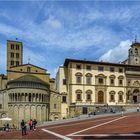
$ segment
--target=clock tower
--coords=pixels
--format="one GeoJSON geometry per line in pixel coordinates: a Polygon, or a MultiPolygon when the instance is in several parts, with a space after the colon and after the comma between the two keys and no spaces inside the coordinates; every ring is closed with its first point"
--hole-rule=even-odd
{"type": "Polygon", "coordinates": [[[128,64],[133,65],[140,65],[140,43],[136,42],[136,39],[134,43],[133,42],[130,49],[129,50],[128,63],[128,64]]]}

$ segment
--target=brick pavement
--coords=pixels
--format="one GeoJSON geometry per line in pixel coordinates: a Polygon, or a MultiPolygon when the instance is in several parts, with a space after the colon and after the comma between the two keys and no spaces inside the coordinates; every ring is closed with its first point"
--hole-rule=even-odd
{"type": "MultiPolygon", "coordinates": [[[[66,136],[69,138],[76,139],[87,139],[108,138],[106,139],[115,138],[124,138],[124,136],[120,136],[119,134],[124,134],[122,133],[131,134],[135,134],[139,135],[140,129],[140,123],[139,119],[140,117],[140,113],[129,113],[125,115],[127,116],[127,117],[110,123],[93,129],[89,129],[88,131],[84,131],[80,133],[78,133],[72,136],[67,136],[69,134],[86,129],[91,127],[91,128],[95,126],[100,125],[107,122],[120,118],[122,116],[119,114],[115,114],[102,117],[95,117],[80,119],[76,121],[69,121],[61,124],[57,124],[55,121],[55,124],[44,125],[37,128],[37,130],[33,131],[28,131],[27,135],[23,136],[21,136],[21,131],[4,132],[0,132],[0,139],[50,139],[61,139],[49,133],[42,131],[42,129],[46,129],[52,132],[59,134],[63,136],[66,136]],[[99,136],[95,136],[95,134],[107,134],[106,136],[102,137],[98,135],[99,136]],[[111,136],[115,134],[118,136],[111,136]],[[82,136],[77,136],[79,135],[84,135],[82,136]]],[[[125,138],[132,138],[132,136],[125,136],[125,138]]],[[[140,137],[138,137],[139,138],[140,140],[140,137]]]]}

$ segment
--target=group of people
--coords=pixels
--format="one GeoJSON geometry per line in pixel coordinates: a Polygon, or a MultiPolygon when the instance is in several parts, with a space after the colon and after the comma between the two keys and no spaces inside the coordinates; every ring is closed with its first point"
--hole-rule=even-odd
{"type": "Polygon", "coordinates": [[[11,124],[7,123],[3,125],[3,131],[7,131],[8,132],[12,130],[16,130],[16,126],[14,124],[10,125],[11,124]]]}
{"type": "Polygon", "coordinates": [[[9,123],[3,125],[4,131],[9,131],[10,129],[9,123]]]}
{"type": "Polygon", "coordinates": [[[28,123],[28,124],[23,120],[22,119],[20,126],[21,124],[22,135],[26,135],[27,133],[27,127],[29,124],[29,129],[32,130],[36,130],[36,127],[37,123],[36,119],[32,120],[31,118],[28,123]]]}
{"type": "Polygon", "coordinates": [[[96,111],[92,111],[94,112],[89,112],[88,115],[89,118],[91,115],[96,115],[96,111]]]}

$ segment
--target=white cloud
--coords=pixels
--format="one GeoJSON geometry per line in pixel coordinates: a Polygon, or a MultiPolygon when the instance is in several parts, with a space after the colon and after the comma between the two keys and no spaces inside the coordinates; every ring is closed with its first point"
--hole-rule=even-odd
{"type": "Polygon", "coordinates": [[[40,53],[39,54],[37,50],[36,52],[27,48],[24,48],[24,63],[28,63],[28,61],[32,64],[42,67],[46,67],[45,66],[46,59],[44,55],[43,57],[40,53]],[[29,60],[30,58],[30,62],[29,60]]]}
{"type": "Polygon", "coordinates": [[[118,46],[114,48],[109,50],[99,58],[100,62],[102,59],[103,61],[112,62],[119,62],[125,60],[128,56],[128,49],[129,49],[132,42],[129,40],[124,40],[126,41],[121,41],[119,45],[118,46]]]}
{"type": "MultiPolygon", "coordinates": [[[[102,26],[98,26],[97,22],[91,26],[93,27],[83,27],[87,25],[86,24],[90,23],[99,19],[104,20],[104,19],[113,20],[117,18],[117,20],[124,19],[128,16],[130,15],[129,12],[128,8],[125,8],[124,13],[120,10],[116,12],[116,10],[112,10],[111,12],[107,13],[103,13],[103,11],[99,11],[98,9],[94,9],[94,13],[93,10],[93,6],[91,9],[88,5],[86,13],[85,11],[77,12],[72,12],[72,11],[68,9],[64,9],[61,7],[57,8],[57,13],[56,10],[53,10],[57,7],[48,7],[43,10],[48,14],[46,18],[39,24],[35,23],[35,20],[31,19],[22,18],[22,20],[19,15],[19,19],[20,17],[19,24],[17,19],[17,23],[22,27],[19,29],[13,25],[0,24],[0,32],[8,37],[13,37],[18,36],[18,37],[23,39],[24,40],[29,40],[33,43],[37,44],[37,43],[42,47],[48,47],[52,46],[57,47],[63,49],[82,49],[90,46],[94,46],[101,47],[104,43],[104,46],[106,46],[113,40],[117,41],[115,40],[119,39],[119,34],[117,37],[116,35],[111,28],[105,27],[102,23],[102,26]],[[77,28],[80,27],[81,29],[77,28]],[[49,12],[52,11],[54,12],[49,12]],[[77,29],[76,31],[74,30],[77,29]]],[[[43,7],[42,3],[40,7],[43,7]]],[[[37,16],[37,10],[36,12],[35,16],[36,14],[37,16]]],[[[18,15],[16,18],[18,19],[18,15]]],[[[39,15],[39,10],[38,13],[39,15]]]]}
{"type": "Polygon", "coordinates": [[[12,26],[1,24],[0,25],[0,32],[6,36],[9,37],[17,37],[22,38],[26,40],[29,40],[36,44],[39,43],[39,44],[41,48],[42,47],[54,46],[55,48],[58,47],[62,49],[71,49],[69,48],[76,49],[80,49],[85,48],[89,46],[95,45],[100,47],[102,42],[104,42],[104,45],[110,41],[110,38],[114,39],[116,38],[115,33],[111,30],[103,27],[97,26],[91,27],[93,28],[88,28],[84,30],[80,30],[76,32],[74,31],[69,32],[69,31],[63,28],[61,30],[61,34],[60,32],[56,32],[55,29],[61,28],[62,26],[60,22],[58,20],[51,17],[47,21],[40,25],[36,25],[35,23],[30,24],[32,23],[27,24],[24,30],[22,29],[19,30],[18,28],[12,26]],[[50,25],[53,29],[51,31],[50,29],[50,25]],[[40,44],[44,44],[42,45],[40,45],[40,44]]]}
{"type": "MultiPolygon", "coordinates": [[[[139,19],[139,6],[134,5],[130,6],[120,6],[119,9],[116,5],[112,9],[111,6],[101,8],[96,7],[96,5],[88,5],[86,8],[86,4],[79,6],[76,5],[68,7],[62,6],[58,4],[46,5],[42,2],[36,3],[35,7],[33,1],[33,5],[28,6],[26,5],[22,5],[20,10],[16,13],[15,17],[15,12],[9,12],[7,7],[5,13],[0,13],[0,16],[8,19],[8,23],[3,20],[0,21],[0,34],[7,38],[15,38],[17,37],[27,44],[28,41],[31,45],[27,50],[28,44],[24,49],[26,63],[29,55],[32,63],[41,67],[46,67],[53,73],[57,72],[55,69],[57,64],[52,62],[61,59],[56,56],[46,55],[50,52],[37,52],[38,48],[43,51],[48,50],[52,47],[51,50],[61,50],[65,55],[61,57],[63,59],[66,55],[72,57],[71,53],[67,53],[73,51],[77,52],[76,55],[77,59],[79,57],[80,51],[85,51],[85,54],[89,53],[86,50],[89,46],[90,47],[96,46],[96,51],[93,47],[93,52],[89,52],[94,55],[92,56],[97,56],[96,59],[103,51],[108,50],[105,54],[100,57],[100,61],[101,60],[116,62],[121,61],[127,58],[127,53],[129,46],[130,41],[125,39],[131,38],[140,31],[139,27],[131,23],[137,20],[130,20],[133,18],[139,19]],[[120,44],[116,48],[110,49],[113,46],[120,41],[120,44]],[[55,66],[47,67],[50,62],[55,66]],[[101,52],[97,54],[98,50],[101,52]],[[121,42],[121,40],[126,40],[121,42]],[[77,7],[81,7],[81,9],[77,7]]],[[[5,60],[1,60],[4,62],[5,64],[5,60]]],[[[138,25],[139,25],[139,20],[138,20],[138,25]]],[[[2,51],[0,53],[2,56],[2,51]]],[[[1,11],[3,12],[3,8],[1,11]]]]}
{"type": "Polygon", "coordinates": [[[11,17],[5,12],[7,11],[2,11],[4,12],[0,12],[0,17],[3,17],[9,20],[11,20],[11,17]]]}
{"type": "Polygon", "coordinates": [[[57,29],[61,28],[62,25],[60,21],[55,18],[51,15],[50,15],[47,21],[48,25],[50,25],[52,28],[57,29]]]}
{"type": "Polygon", "coordinates": [[[11,26],[4,24],[0,23],[0,34],[2,34],[9,37],[14,37],[12,36],[16,37],[18,34],[22,34],[22,31],[16,27],[11,26]]]}

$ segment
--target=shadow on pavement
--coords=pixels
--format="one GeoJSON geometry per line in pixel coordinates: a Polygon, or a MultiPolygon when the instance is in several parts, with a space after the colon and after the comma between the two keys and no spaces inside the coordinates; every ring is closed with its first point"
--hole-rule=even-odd
{"type": "MultiPolygon", "coordinates": [[[[140,140],[140,136],[119,136],[119,133],[118,136],[111,136],[101,137],[89,136],[85,136],[81,139],[86,140],[93,140],[97,139],[98,140],[98,139],[107,140],[111,139],[114,140],[121,140],[119,139],[123,140],[127,140],[126,139],[130,140],[131,138],[131,140],[138,139],[140,140]]],[[[140,132],[134,132],[136,133],[132,133],[135,134],[140,134],[140,132]]]]}

